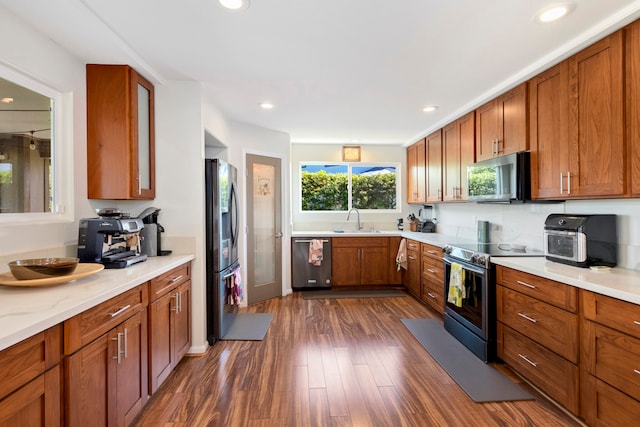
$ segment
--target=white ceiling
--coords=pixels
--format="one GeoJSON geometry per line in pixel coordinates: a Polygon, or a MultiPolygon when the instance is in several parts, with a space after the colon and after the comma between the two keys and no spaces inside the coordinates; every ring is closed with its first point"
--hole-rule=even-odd
{"type": "Polygon", "coordinates": [[[253,0],[249,9],[237,12],[224,10],[213,0],[0,0],[0,5],[31,23],[36,28],[87,63],[128,63],[158,85],[169,79],[201,81],[206,92],[226,115],[235,120],[289,133],[293,142],[345,143],[357,138],[362,143],[407,144],[459,116],[599,38],[640,16],[640,0],[575,0],[575,11],[563,20],[545,26],[533,22],[534,13],[555,0],[253,0]],[[271,111],[260,110],[258,103],[268,100],[277,106],[271,111]],[[440,107],[435,113],[425,114],[421,108],[434,103],[440,107]]]}

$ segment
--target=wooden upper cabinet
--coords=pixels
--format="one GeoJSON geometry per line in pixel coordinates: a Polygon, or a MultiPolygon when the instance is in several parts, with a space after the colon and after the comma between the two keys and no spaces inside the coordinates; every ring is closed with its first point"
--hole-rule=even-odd
{"type": "Polygon", "coordinates": [[[422,139],[407,148],[407,168],[408,172],[407,191],[407,199],[408,203],[424,203],[425,201],[426,172],[425,163],[426,159],[425,148],[425,139],[422,139]]]}
{"type": "Polygon", "coordinates": [[[623,31],[620,30],[580,52],[569,59],[569,116],[570,144],[569,167],[563,187],[568,197],[612,197],[624,195],[625,191],[623,92],[623,31]]]}
{"type": "Polygon", "coordinates": [[[474,151],[475,141],[475,113],[471,112],[442,129],[443,165],[443,201],[462,201],[467,199],[467,166],[475,161],[474,151]]]}
{"type": "Polygon", "coordinates": [[[626,131],[626,135],[629,162],[630,162],[628,179],[630,183],[630,191],[631,195],[636,197],[640,196],[640,86],[640,21],[637,21],[625,28],[625,73],[626,79],[625,83],[626,103],[625,107],[626,131]]]}
{"type": "Polygon", "coordinates": [[[561,191],[561,177],[568,170],[569,154],[569,106],[568,61],[564,61],[530,80],[529,85],[530,134],[531,154],[531,190],[533,199],[544,199],[563,198],[561,191]]]}
{"type": "Polygon", "coordinates": [[[88,64],[86,68],[87,92],[87,155],[88,199],[122,200],[133,199],[155,199],[154,103],[154,88],[152,84],[127,65],[102,65],[88,64]]]}
{"type": "Polygon", "coordinates": [[[527,83],[525,82],[515,88],[491,101],[476,110],[476,143],[475,148],[477,161],[485,160],[494,157],[514,153],[528,149],[528,126],[527,103],[527,83]]]}
{"type": "Polygon", "coordinates": [[[443,196],[442,189],[442,131],[439,130],[426,137],[426,175],[427,179],[426,190],[426,202],[437,202],[442,201],[443,196]]]}

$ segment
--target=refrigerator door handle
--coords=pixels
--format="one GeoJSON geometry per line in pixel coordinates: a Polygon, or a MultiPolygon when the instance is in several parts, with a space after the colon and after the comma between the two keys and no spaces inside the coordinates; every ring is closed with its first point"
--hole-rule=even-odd
{"type": "Polygon", "coordinates": [[[237,196],[235,186],[232,182],[231,186],[231,190],[230,194],[231,204],[230,209],[232,218],[230,222],[231,222],[230,226],[231,230],[231,237],[234,247],[237,240],[238,234],[238,226],[239,228],[238,219],[238,207],[237,196]]]}

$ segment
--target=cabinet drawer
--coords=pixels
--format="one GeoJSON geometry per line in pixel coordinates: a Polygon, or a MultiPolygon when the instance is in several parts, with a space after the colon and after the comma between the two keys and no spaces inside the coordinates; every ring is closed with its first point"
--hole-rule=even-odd
{"type": "Polygon", "coordinates": [[[512,269],[500,266],[498,266],[496,271],[497,279],[497,283],[501,285],[535,298],[542,300],[548,303],[572,312],[577,312],[577,290],[575,287],[551,280],[512,269]]]}
{"type": "Polygon", "coordinates": [[[498,351],[499,357],[515,370],[573,413],[578,415],[579,407],[579,372],[577,366],[498,321],[497,329],[498,351]]]}
{"type": "Polygon", "coordinates": [[[420,252],[421,248],[420,246],[420,242],[415,241],[413,240],[407,239],[406,244],[406,246],[407,250],[416,251],[416,252],[420,252]]]}
{"type": "Polygon", "coordinates": [[[640,418],[640,402],[615,389],[604,382],[584,372],[581,378],[582,385],[581,390],[581,414],[587,423],[593,427],[628,427],[637,426],[640,418]]]}
{"type": "Polygon", "coordinates": [[[64,349],[65,355],[71,354],[90,342],[99,337],[135,313],[140,311],[148,305],[148,297],[147,282],[145,284],[138,286],[79,314],[64,322],[64,349]]]}
{"type": "Polygon", "coordinates": [[[181,284],[190,279],[191,265],[190,263],[186,263],[152,279],[149,283],[149,301],[153,301],[169,292],[181,284]]]}
{"type": "Polygon", "coordinates": [[[0,400],[55,365],[60,363],[62,351],[62,328],[59,324],[49,329],[22,341],[0,352],[0,400]]]}
{"type": "Polygon", "coordinates": [[[582,310],[585,318],[621,331],[640,339],[640,306],[613,298],[587,291],[581,291],[582,310]]]}
{"type": "Polygon", "coordinates": [[[441,314],[445,313],[444,312],[444,288],[442,282],[436,282],[422,278],[422,290],[421,299],[427,303],[436,311],[441,314]]]}
{"type": "Polygon", "coordinates": [[[578,356],[578,319],[577,315],[558,308],[501,286],[497,286],[496,290],[497,296],[497,319],[507,325],[572,362],[577,364],[578,356]]]}
{"type": "Polygon", "coordinates": [[[440,281],[443,285],[444,281],[444,265],[442,259],[438,260],[422,255],[422,276],[426,279],[440,281]]]}
{"type": "Polygon", "coordinates": [[[442,262],[443,257],[443,253],[441,248],[428,244],[422,243],[421,246],[421,251],[423,256],[426,256],[442,262]]]}
{"type": "Polygon", "coordinates": [[[588,372],[636,399],[640,399],[640,340],[610,328],[592,322],[586,321],[583,328],[583,349],[582,362],[588,372]]]}
{"type": "Polygon", "coordinates": [[[388,244],[388,237],[333,237],[332,240],[332,248],[337,247],[363,247],[382,246],[386,247],[388,244]]]}

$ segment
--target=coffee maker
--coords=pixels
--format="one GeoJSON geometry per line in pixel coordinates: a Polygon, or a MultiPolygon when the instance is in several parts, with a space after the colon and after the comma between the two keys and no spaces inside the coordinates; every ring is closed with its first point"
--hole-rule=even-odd
{"type": "Polygon", "coordinates": [[[102,216],[97,218],[80,219],[77,254],[80,262],[101,263],[107,268],[124,268],[147,259],[147,255],[141,253],[141,242],[140,233],[144,226],[141,220],[124,216],[102,216]]]}
{"type": "Polygon", "coordinates": [[[162,250],[161,245],[161,233],[164,232],[164,228],[158,222],[158,216],[161,209],[153,207],[149,207],[137,216],[144,224],[144,228],[141,232],[142,242],[142,253],[148,256],[163,256],[171,254],[172,250],[162,250]]]}

